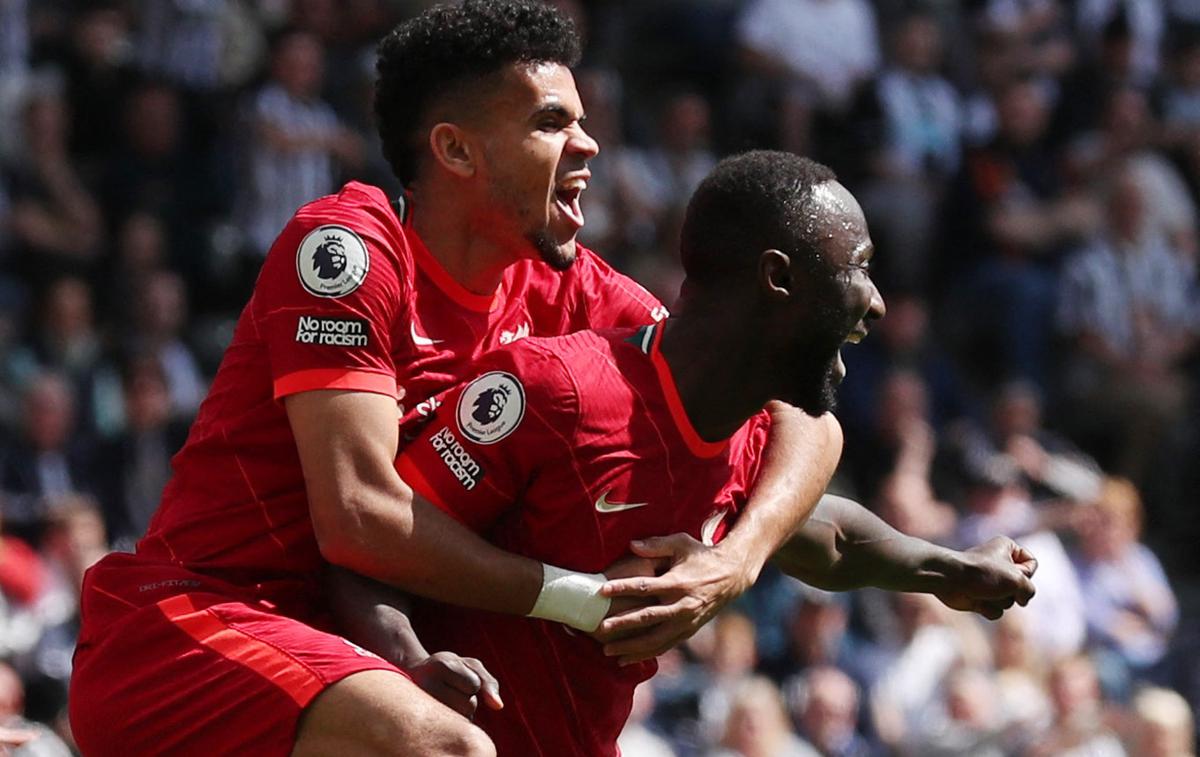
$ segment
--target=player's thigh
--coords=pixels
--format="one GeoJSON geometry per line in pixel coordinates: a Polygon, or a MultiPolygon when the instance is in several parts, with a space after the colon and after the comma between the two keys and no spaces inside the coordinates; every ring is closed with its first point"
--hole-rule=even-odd
{"type": "Polygon", "coordinates": [[[311,702],[304,712],[296,738],[293,757],[312,757],[336,755],[438,757],[494,757],[495,750],[487,736],[464,717],[433,699],[406,677],[386,671],[374,670],[353,674],[329,686],[311,702]]]}
{"type": "Polygon", "coordinates": [[[76,739],[88,757],[111,755],[256,755],[286,757],[292,750],[302,712],[322,691],[346,677],[364,670],[387,669],[398,679],[404,676],[390,664],[304,622],[212,595],[178,595],[135,611],[104,632],[100,641],[78,649],[70,694],[70,719],[76,739]]]}

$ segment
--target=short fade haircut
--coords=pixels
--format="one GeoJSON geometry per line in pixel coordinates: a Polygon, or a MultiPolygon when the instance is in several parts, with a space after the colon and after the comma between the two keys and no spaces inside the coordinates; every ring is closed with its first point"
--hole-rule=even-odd
{"type": "Polygon", "coordinates": [[[398,179],[407,185],[415,178],[422,154],[423,136],[420,132],[430,107],[443,97],[509,65],[523,63],[556,63],[572,68],[580,58],[580,46],[574,23],[561,12],[536,0],[469,0],[461,5],[439,5],[396,27],[379,43],[374,106],[384,154],[398,179]]]}
{"type": "Polygon", "coordinates": [[[681,261],[688,281],[700,284],[718,284],[733,274],[746,271],[757,262],[759,254],[768,249],[775,249],[785,253],[805,270],[818,274],[830,271],[816,247],[816,220],[812,206],[815,187],[837,179],[832,169],[810,159],[786,152],[760,150],[743,153],[722,160],[698,187],[688,205],[681,234],[681,261]]]}

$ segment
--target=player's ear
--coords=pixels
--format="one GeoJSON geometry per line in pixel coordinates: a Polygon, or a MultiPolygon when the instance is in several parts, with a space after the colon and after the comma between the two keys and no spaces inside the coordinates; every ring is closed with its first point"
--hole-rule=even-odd
{"type": "Polygon", "coordinates": [[[434,160],[444,169],[461,178],[468,178],[476,172],[475,153],[465,131],[458,125],[447,122],[440,122],[433,126],[429,135],[429,143],[434,160]]]}
{"type": "Polygon", "coordinates": [[[787,254],[775,249],[769,249],[760,254],[757,271],[759,288],[770,300],[785,300],[793,295],[794,283],[790,258],[787,254]]]}

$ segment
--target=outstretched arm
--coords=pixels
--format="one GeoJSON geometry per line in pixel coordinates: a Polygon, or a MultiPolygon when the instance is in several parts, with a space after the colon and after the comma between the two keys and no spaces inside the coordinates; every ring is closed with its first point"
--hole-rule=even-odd
{"type": "Polygon", "coordinates": [[[832,495],[823,496],[812,516],[775,555],[774,561],[784,572],[814,586],[835,592],[869,586],[895,591],[930,593],[953,609],[976,612],[994,620],[1015,602],[1024,606],[1035,593],[1031,577],[1038,566],[1033,556],[1007,537],[998,537],[966,551],[950,550],[901,533],[852,500],[832,495]]]}
{"type": "Polygon", "coordinates": [[[652,658],[688,638],[756,581],[764,564],[810,514],[835,471],[842,450],[842,431],[832,413],[815,419],[784,403],[772,402],[766,407],[771,416],[771,428],[760,473],[750,498],[732,530],[716,547],[706,547],[684,533],[649,539],[631,545],[634,553],[642,557],[670,559],[672,567],[660,578],[611,580],[604,589],[606,595],[656,599],[659,604],[608,618],[599,628],[598,638],[610,642],[605,651],[628,662],[652,658]]]}

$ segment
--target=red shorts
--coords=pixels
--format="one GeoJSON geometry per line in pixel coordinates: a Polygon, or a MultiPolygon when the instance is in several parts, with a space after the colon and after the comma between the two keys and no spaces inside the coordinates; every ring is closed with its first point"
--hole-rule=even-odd
{"type": "Polygon", "coordinates": [[[132,610],[77,650],[70,694],[70,719],[74,737],[86,757],[110,755],[288,755],[292,750],[301,712],[322,690],[350,674],[366,670],[400,671],[389,663],[339,637],[292,619],[219,594],[198,593],[179,594],[132,610]]]}

